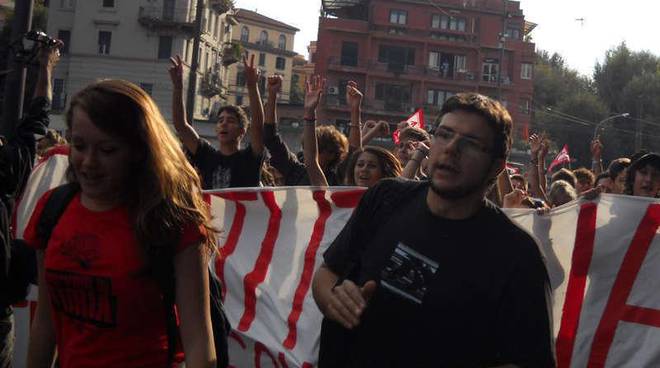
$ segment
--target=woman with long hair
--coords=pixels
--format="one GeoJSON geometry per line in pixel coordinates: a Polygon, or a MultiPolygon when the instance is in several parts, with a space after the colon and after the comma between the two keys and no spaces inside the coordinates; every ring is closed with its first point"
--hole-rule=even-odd
{"type": "Polygon", "coordinates": [[[118,80],[105,80],[88,85],[72,99],[66,118],[71,138],[69,180],[77,185],[78,191],[59,218],[48,239],[43,239],[37,225],[52,192],[48,192],[40,199],[25,232],[26,242],[37,249],[39,276],[38,304],[30,335],[28,367],[50,367],[56,347],[60,368],[93,366],[114,367],[167,367],[182,362],[184,351],[186,367],[213,367],[216,361],[210,315],[207,262],[215,240],[208,209],[203,199],[199,177],[188,161],[153,100],[140,88],[129,82],[118,80]],[[177,338],[172,339],[172,320],[177,338]]]}
{"type": "Polygon", "coordinates": [[[347,185],[354,185],[368,187],[375,185],[380,179],[400,176],[402,172],[402,168],[398,159],[389,151],[381,147],[375,146],[366,146],[354,152],[350,158],[345,175],[347,185]]]}

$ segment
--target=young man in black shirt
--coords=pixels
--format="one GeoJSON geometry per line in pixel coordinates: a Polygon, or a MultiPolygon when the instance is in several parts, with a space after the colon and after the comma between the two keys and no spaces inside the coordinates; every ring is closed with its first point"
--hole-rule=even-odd
{"type": "Polygon", "coordinates": [[[216,128],[219,144],[219,150],[214,148],[209,142],[201,138],[187,120],[183,98],[183,65],[179,56],[171,59],[172,66],[169,70],[173,85],[173,117],[174,125],[185,147],[192,155],[192,162],[200,172],[203,189],[216,189],[232,187],[256,187],[260,185],[260,175],[264,155],[263,130],[264,111],[258,87],[259,73],[254,66],[254,54],[251,58],[249,65],[246,57],[243,58],[244,68],[252,113],[252,120],[250,125],[244,112],[240,107],[231,105],[225,106],[220,109],[217,117],[216,128]],[[248,128],[248,124],[250,129],[250,146],[239,150],[240,143],[248,128]]]}
{"type": "Polygon", "coordinates": [[[545,265],[535,240],[483,197],[504,167],[511,142],[511,117],[500,104],[482,95],[469,93],[455,95],[446,102],[441,112],[442,120],[435,133],[429,156],[429,181],[417,182],[400,179],[385,180],[366,192],[348,223],[324,255],[324,263],[315,276],[313,290],[316,302],[325,316],[322,326],[319,367],[495,367],[499,366],[554,367],[550,309],[550,289],[545,265]]]}

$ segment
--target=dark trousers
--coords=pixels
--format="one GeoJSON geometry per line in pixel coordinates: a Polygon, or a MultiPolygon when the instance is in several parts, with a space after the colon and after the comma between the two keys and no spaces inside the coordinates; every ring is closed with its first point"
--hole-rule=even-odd
{"type": "Polygon", "coordinates": [[[11,307],[0,308],[0,368],[12,368],[12,363],[15,337],[14,330],[14,319],[11,307]]]}

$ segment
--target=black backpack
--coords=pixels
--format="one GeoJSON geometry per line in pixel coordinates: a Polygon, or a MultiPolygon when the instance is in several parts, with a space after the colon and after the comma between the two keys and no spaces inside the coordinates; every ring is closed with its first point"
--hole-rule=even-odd
{"type": "MultiPolygon", "coordinates": [[[[231,327],[226,317],[222,303],[222,286],[219,280],[209,269],[208,273],[210,292],[210,307],[212,324],[218,368],[225,368],[229,366],[228,353],[228,337],[231,327]]],[[[68,205],[80,189],[77,183],[70,183],[55,188],[48,199],[37,225],[37,236],[47,244],[52,232],[68,205]]],[[[164,271],[156,274],[171,275],[165,279],[157,279],[163,293],[163,299],[167,316],[166,321],[168,340],[168,356],[170,363],[173,359],[179,336],[179,332],[174,311],[175,297],[175,288],[174,267],[173,262],[163,262],[166,263],[152,266],[164,268],[164,271]]]]}

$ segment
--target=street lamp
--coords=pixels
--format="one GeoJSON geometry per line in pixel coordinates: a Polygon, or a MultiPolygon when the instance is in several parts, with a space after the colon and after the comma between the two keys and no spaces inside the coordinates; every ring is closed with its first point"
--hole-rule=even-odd
{"type": "Polygon", "coordinates": [[[607,118],[599,122],[596,126],[594,131],[594,135],[593,140],[595,140],[597,136],[599,128],[601,128],[602,125],[608,121],[621,117],[628,117],[631,115],[628,113],[622,113],[607,118]]]}

